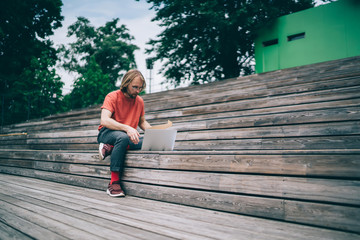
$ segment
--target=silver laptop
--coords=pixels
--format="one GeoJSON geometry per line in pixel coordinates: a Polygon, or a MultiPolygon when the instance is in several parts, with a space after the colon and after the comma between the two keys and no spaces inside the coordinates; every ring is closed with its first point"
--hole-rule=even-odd
{"type": "Polygon", "coordinates": [[[142,147],[141,150],[144,151],[171,151],[174,149],[177,130],[173,129],[147,129],[144,134],[142,147]]]}

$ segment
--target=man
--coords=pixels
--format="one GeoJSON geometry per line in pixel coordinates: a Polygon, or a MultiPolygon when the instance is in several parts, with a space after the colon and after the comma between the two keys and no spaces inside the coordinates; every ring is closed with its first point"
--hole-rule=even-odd
{"type": "Polygon", "coordinates": [[[125,195],[120,185],[121,174],[123,170],[125,157],[127,149],[141,149],[142,140],[138,131],[136,130],[138,126],[144,130],[150,128],[151,126],[146,120],[143,99],[138,94],[147,86],[144,78],[140,71],[136,70],[129,70],[124,76],[119,90],[111,92],[106,96],[102,107],[98,138],[100,159],[103,159],[111,153],[111,162],[110,166],[111,174],[111,181],[108,186],[107,194],[112,197],[121,197],[125,195]]]}

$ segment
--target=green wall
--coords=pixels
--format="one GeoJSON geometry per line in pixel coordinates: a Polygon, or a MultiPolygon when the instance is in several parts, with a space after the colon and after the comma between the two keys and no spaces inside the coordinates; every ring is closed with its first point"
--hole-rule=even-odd
{"type": "Polygon", "coordinates": [[[258,32],[258,36],[255,42],[255,50],[256,72],[259,73],[292,67],[327,61],[360,55],[360,0],[339,0],[339,1],[280,17],[272,24],[262,29],[258,32]],[[288,37],[297,34],[302,34],[299,39],[290,41],[289,42],[288,37]],[[265,42],[278,39],[273,44],[265,42]]]}

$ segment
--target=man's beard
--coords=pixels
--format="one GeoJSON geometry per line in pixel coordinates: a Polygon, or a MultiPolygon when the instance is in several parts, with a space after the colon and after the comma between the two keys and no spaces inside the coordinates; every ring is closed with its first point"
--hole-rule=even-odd
{"type": "Polygon", "coordinates": [[[133,99],[135,99],[136,98],[138,94],[131,94],[128,92],[128,88],[127,90],[126,88],[128,96],[133,99]]]}

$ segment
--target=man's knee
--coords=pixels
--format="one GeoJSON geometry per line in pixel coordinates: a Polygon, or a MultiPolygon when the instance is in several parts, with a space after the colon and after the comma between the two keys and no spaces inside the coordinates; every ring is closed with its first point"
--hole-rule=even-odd
{"type": "Polygon", "coordinates": [[[122,132],[120,132],[116,137],[115,145],[121,145],[126,147],[128,146],[130,141],[129,137],[126,133],[122,132]]]}

